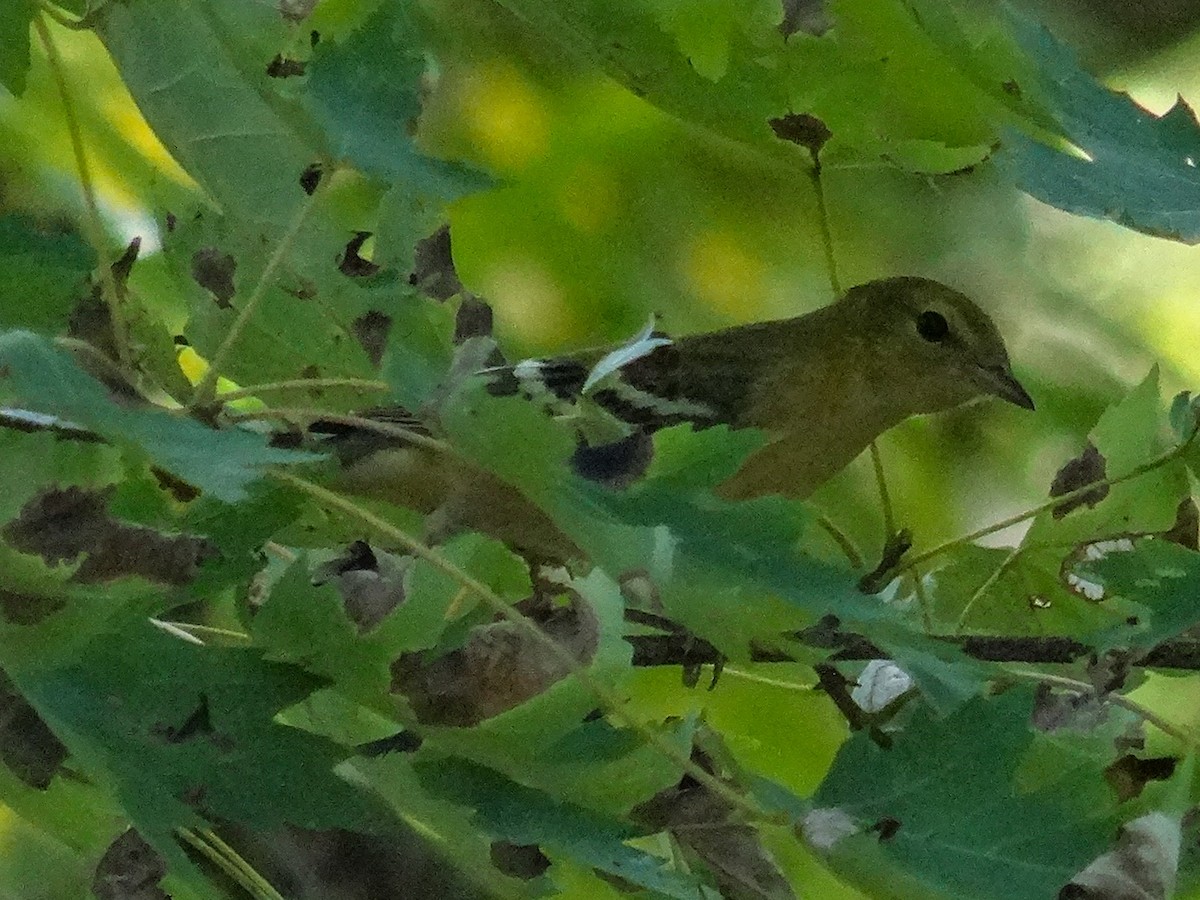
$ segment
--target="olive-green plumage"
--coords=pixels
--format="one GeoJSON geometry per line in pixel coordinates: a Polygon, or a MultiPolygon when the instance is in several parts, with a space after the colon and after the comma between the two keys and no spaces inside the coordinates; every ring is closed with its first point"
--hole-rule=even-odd
{"type": "MultiPolygon", "coordinates": [[[[860,284],[830,306],[795,318],[746,325],[679,338],[633,359],[588,392],[589,399],[636,428],[648,432],[684,421],[701,428],[719,424],[763,429],[768,439],[717,492],[729,500],[774,494],[803,498],[853,460],[877,436],[912,415],[938,412],[990,394],[1032,410],[1033,401],[1013,376],[1003,340],[988,315],[961,293],[926,278],[898,277],[860,284]]],[[[458,524],[490,533],[522,549],[549,553],[562,536],[539,510],[493,476],[464,470],[462,462],[439,463],[418,447],[400,448],[392,441],[392,466],[377,455],[355,451],[347,472],[347,487],[364,493],[384,493],[423,510],[449,508],[458,524]]],[[[582,392],[589,373],[608,351],[595,350],[488,372],[496,394],[542,394],[560,405],[570,403],[582,392]]]]}

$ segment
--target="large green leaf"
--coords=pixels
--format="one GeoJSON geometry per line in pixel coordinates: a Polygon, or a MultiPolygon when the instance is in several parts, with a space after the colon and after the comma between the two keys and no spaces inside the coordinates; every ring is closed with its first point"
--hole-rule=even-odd
{"type": "Polygon", "coordinates": [[[117,405],[102,385],[83,372],[68,355],[29,331],[0,332],[0,363],[4,377],[0,379],[0,387],[12,399],[33,409],[91,429],[120,448],[135,448],[164,469],[220,499],[233,502],[243,497],[247,486],[260,477],[269,465],[308,461],[317,458],[311,454],[270,448],[264,436],[240,430],[215,431],[186,416],[151,407],[136,408],[117,405]]]}
{"type": "Polygon", "coordinates": [[[846,817],[847,833],[859,832],[832,843],[834,868],[879,887],[892,878],[900,896],[1017,899],[1051,897],[1104,846],[1114,826],[1101,809],[1087,820],[1071,809],[1070,797],[1049,788],[1037,794],[1020,794],[1015,785],[1016,772],[1034,737],[1030,727],[1031,691],[1012,690],[997,698],[975,700],[940,722],[923,709],[883,746],[865,732],[859,732],[844,745],[813,802],[831,820],[834,811],[846,817]]]}
{"type": "Polygon", "coordinates": [[[489,180],[463,167],[427,156],[418,149],[412,135],[421,110],[421,79],[425,69],[424,47],[414,10],[403,4],[385,3],[354,32],[338,43],[323,42],[318,47],[309,69],[307,94],[316,119],[323,126],[336,153],[370,175],[404,184],[408,190],[431,201],[446,201],[486,186],[489,180]]]}
{"type": "Polygon", "coordinates": [[[495,773],[468,763],[446,760],[417,766],[417,772],[426,789],[473,809],[480,827],[498,837],[516,844],[540,846],[603,872],[669,897],[692,900],[699,888],[692,879],[668,869],[664,862],[628,844],[639,832],[620,821],[589,811],[510,781],[495,773]]]}
{"type": "Polygon", "coordinates": [[[319,156],[320,148],[314,132],[288,103],[278,96],[265,73],[271,56],[252,44],[265,33],[280,35],[281,20],[267,4],[158,3],[135,0],[102,6],[95,15],[95,27],[148,123],[180,164],[223,209],[272,236],[281,234],[306,198],[299,182],[303,170],[319,156]],[[238,8],[252,16],[252,22],[236,22],[238,8]]]}
{"type": "Polygon", "coordinates": [[[1008,15],[1009,25],[1024,51],[1038,63],[1041,92],[1052,116],[1071,146],[1051,146],[1020,133],[1009,132],[1001,162],[1012,171],[1022,188],[1038,199],[1072,213],[1110,220],[1139,231],[1192,244],[1200,240],[1200,124],[1182,97],[1161,118],[1144,109],[1126,95],[1109,90],[1080,68],[1074,53],[1041,26],[1015,12],[1008,15]]]}
{"type": "Polygon", "coordinates": [[[262,828],[289,822],[310,828],[364,828],[375,822],[369,801],[331,772],[345,755],[335,744],[273,722],[276,713],[311,693],[318,682],[295,668],[263,662],[254,651],[198,647],[164,633],[146,621],[126,620],[123,628],[91,643],[70,666],[17,673],[18,686],[84,767],[113,777],[121,805],[147,837],[168,838],[173,827],[198,824],[206,817],[227,819],[262,828]]]}

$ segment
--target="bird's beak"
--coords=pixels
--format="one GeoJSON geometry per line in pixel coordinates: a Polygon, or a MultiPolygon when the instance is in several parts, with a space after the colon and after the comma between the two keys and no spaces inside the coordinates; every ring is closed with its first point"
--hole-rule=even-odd
{"type": "Polygon", "coordinates": [[[1020,407],[1030,410],[1035,410],[1035,405],[1033,399],[1013,375],[1007,366],[980,366],[979,371],[982,385],[988,392],[1020,407]]]}

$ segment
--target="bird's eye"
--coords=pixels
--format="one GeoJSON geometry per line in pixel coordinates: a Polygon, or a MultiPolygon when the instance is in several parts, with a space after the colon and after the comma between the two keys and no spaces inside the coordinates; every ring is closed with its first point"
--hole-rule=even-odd
{"type": "Polygon", "coordinates": [[[934,310],[927,310],[919,314],[916,321],[918,333],[927,341],[937,343],[945,339],[949,333],[949,326],[944,316],[934,310]]]}

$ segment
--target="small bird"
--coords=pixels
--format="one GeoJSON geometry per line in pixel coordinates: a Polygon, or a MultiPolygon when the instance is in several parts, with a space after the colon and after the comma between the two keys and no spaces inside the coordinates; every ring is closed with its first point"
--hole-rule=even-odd
{"type": "MultiPolygon", "coordinates": [[[[875,437],[911,416],[942,411],[990,394],[1032,411],[1035,403],[1013,375],[1004,342],[990,317],[966,296],[936,281],[919,277],[892,277],[855,286],[835,303],[799,317],[738,326],[672,340],[647,334],[635,347],[597,349],[481,371],[495,396],[520,395],[545,403],[551,412],[565,413],[591,402],[625,427],[626,436],[609,444],[648,461],[647,443],[653,431],[675,424],[761,428],[768,438],[716,492],[729,501],[774,494],[802,499],[852,461],[875,437]]],[[[350,428],[332,425],[332,445],[345,468],[341,486],[356,493],[385,496],[426,513],[437,512],[449,525],[483,531],[533,555],[561,557],[570,543],[548,517],[512,486],[457,459],[437,459],[430,449],[350,428]]],[[[425,427],[401,411],[389,410],[373,414],[419,431],[425,427]]],[[[581,451],[595,451],[589,440],[581,435],[581,451]]]]}

